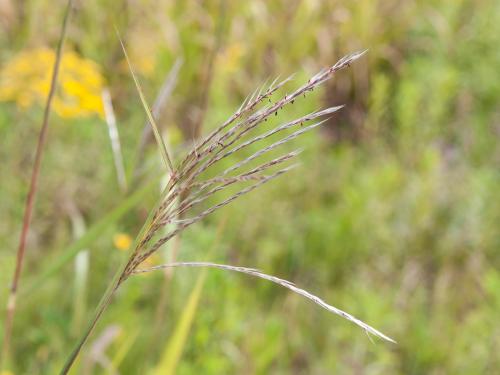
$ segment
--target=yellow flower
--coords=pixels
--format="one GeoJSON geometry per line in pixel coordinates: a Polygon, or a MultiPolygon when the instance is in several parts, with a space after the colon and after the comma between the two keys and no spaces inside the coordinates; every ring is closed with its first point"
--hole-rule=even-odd
{"type": "Polygon", "coordinates": [[[14,374],[10,371],[6,370],[2,370],[0,373],[0,375],[12,375],[14,374]]]}
{"type": "Polygon", "coordinates": [[[131,237],[128,234],[124,233],[118,233],[114,235],[113,240],[114,246],[119,250],[124,251],[129,249],[133,241],[131,237]]]}
{"type": "MultiPolygon", "coordinates": [[[[72,51],[65,51],[62,56],[57,89],[53,104],[53,109],[60,117],[67,118],[86,117],[92,115],[104,116],[104,111],[101,96],[104,80],[101,74],[99,66],[91,60],[84,59],[72,51]]],[[[0,71],[0,101],[14,101],[20,109],[26,109],[36,103],[44,105],[50,88],[50,84],[55,55],[54,51],[47,48],[39,48],[30,50],[22,51],[12,58],[0,71]]]]}

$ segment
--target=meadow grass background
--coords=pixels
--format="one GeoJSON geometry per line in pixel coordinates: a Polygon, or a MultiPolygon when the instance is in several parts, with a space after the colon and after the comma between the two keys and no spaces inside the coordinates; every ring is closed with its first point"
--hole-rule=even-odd
{"type": "MultiPolygon", "coordinates": [[[[296,73],[292,88],[348,53],[369,47],[369,53],[326,85],[279,114],[276,122],[329,105],[347,104],[327,125],[293,144],[304,147],[301,167],[245,197],[183,233],[179,243],[178,260],[204,260],[255,267],[295,282],[397,339],[397,346],[369,338],[357,327],[270,283],[216,270],[179,269],[169,276],[159,272],[133,278],[121,289],[85,349],[75,373],[94,374],[120,373],[237,374],[492,374],[500,370],[500,104],[500,2],[492,0],[422,1],[284,1],[112,1],[77,1],[70,22],[65,50],[95,63],[113,98],[129,187],[124,193],[118,185],[106,123],[99,113],[87,115],[56,113],[52,116],[18,304],[9,369],[13,374],[52,374],[58,371],[125,253],[117,249],[116,235],[135,236],[155,200],[160,186],[157,178],[163,171],[153,139],[146,148],[141,175],[131,178],[146,118],[112,26],[119,28],[150,104],[177,58],[183,58],[177,84],[159,120],[176,160],[186,151],[201,117],[204,134],[230,116],[245,98],[267,79],[296,73]],[[80,258],[72,258],[41,282],[39,278],[70,250],[78,236],[93,231],[79,250],[88,250],[88,271],[80,258]],[[116,220],[108,214],[137,192],[146,191],[116,220]],[[96,362],[110,360],[111,368],[96,362]]],[[[12,273],[32,161],[43,110],[40,104],[24,106],[13,97],[0,102],[0,303],[4,307],[12,273]]],[[[55,46],[66,1],[22,0],[0,2],[0,74],[20,52],[55,46]]],[[[27,61],[34,74],[43,74],[42,61],[27,61]]],[[[24,90],[32,90],[27,75],[17,83],[24,90]]],[[[153,262],[169,257],[170,245],[153,262]]]]}

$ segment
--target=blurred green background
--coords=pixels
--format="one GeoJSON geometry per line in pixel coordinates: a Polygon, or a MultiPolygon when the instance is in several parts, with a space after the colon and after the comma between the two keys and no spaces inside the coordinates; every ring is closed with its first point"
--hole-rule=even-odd
{"type": "MultiPolygon", "coordinates": [[[[183,59],[173,92],[159,119],[177,161],[186,151],[192,139],[213,129],[237,109],[244,98],[267,79],[296,73],[292,88],[348,53],[367,48],[370,52],[321,88],[278,116],[281,121],[325,106],[347,104],[325,126],[293,144],[304,148],[301,167],[230,205],[182,234],[178,242],[178,260],[205,260],[254,267],[289,280],[362,319],[398,341],[397,346],[369,338],[354,325],[271,283],[217,270],[179,269],[172,274],[158,272],[130,279],[120,291],[85,348],[74,374],[492,374],[500,371],[500,48],[500,2],[495,0],[369,0],[347,1],[294,0],[210,1],[137,0],[119,1],[76,1],[65,48],[75,72],[61,75],[59,111],[52,115],[16,315],[11,360],[5,374],[52,374],[58,371],[125,253],[129,238],[135,236],[158,195],[161,166],[153,139],[140,146],[146,118],[112,26],[119,28],[151,105],[176,60],[183,59]],[[99,95],[105,85],[111,92],[127,175],[128,190],[120,188],[99,95]],[[73,251],[80,251],[76,257],[60,262],[73,251]],[[48,274],[58,261],[62,266],[48,274]]],[[[63,0],[0,0],[0,138],[0,302],[3,310],[12,273],[33,157],[43,109],[41,99],[50,69],[50,51],[57,43],[65,4],[63,0]]],[[[171,246],[151,262],[170,257],[171,246]]]]}

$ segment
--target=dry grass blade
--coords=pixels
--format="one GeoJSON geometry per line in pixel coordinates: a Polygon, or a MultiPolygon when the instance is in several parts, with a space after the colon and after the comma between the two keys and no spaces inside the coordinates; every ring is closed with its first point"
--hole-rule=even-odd
{"type": "Polygon", "coordinates": [[[157,98],[156,98],[152,108],[152,114],[153,118],[157,119],[160,115],[173,91],[177,82],[178,76],[183,62],[182,58],[178,58],[175,62],[159,91],[157,98]]]}
{"type": "Polygon", "coordinates": [[[127,184],[123,159],[120,142],[118,129],[116,123],[116,119],[113,108],[111,96],[109,89],[105,88],[102,93],[102,98],[104,109],[105,115],[105,119],[108,126],[108,131],[111,144],[112,148],[115,167],[117,174],[118,183],[123,193],[127,190],[127,184]]]}
{"type": "Polygon", "coordinates": [[[166,268],[177,267],[207,267],[242,273],[255,277],[267,280],[290,290],[312,301],[323,308],[350,321],[363,329],[368,333],[393,343],[397,343],[394,340],[367,324],[346,312],[335,307],[327,303],[319,297],[307,291],[296,286],[289,281],[270,275],[264,273],[258,270],[251,268],[235,266],[206,262],[177,262],[153,267],[148,269],[139,269],[133,272],[134,274],[143,273],[166,268]]]}

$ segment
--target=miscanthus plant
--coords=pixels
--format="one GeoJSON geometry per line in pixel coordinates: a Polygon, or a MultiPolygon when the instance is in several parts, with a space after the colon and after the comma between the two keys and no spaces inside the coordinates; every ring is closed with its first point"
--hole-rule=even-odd
{"type": "Polygon", "coordinates": [[[320,298],[286,280],[263,273],[255,269],[230,265],[202,262],[179,262],[166,264],[147,269],[141,268],[141,264],[175,236],[191,226],[242,196],[264,184],[286,173],[296,166],[295,160],[300,150],[285,153],[277,157],[270,157],[274,150],[322,124],[326,118],[342,108],[342,106],[331,107],[306,114],[291,121],[285,122],[269,130],[262,130],[262,124],[272,116],[277,116],[280,110],[327,81],[338,71],[347,67],[365,53],[359,52],[345,57],[329,68],[322,70],[293,92],[275,99],[278,90],[290,81],[291,77],[280,81],[276,80],[268,86],[258,89],[243,102],[238,110],[225,122],[196,144],[178,164],[174,165],[147,105],[136,77],[131,67],[133,78],[158,142],[161,154],[169,174],[169,180],[157,203],[136,239],[128,259],[118,270],[103,297],[89,326],[69,357],[61,373],[66,375],[114,295],[127,279],[137,274],[170,267],[210,267],[243,273],[247,275],[268,280],[307,298],[325,309],[354,323],[368,333],[389,341],[393,340],[374,328],[351,315],[329,304],[320,298]],[[230,156],[242,155],[246,155],[233,165],[228,166],[220,162],[230,156]],[[253,145],[272,137],[273,141],[249,155],[247,151],[256,149],[253,145]],[[216,203],[212,203],[218,194],[227,189],[226,196],[216,203]]]}

